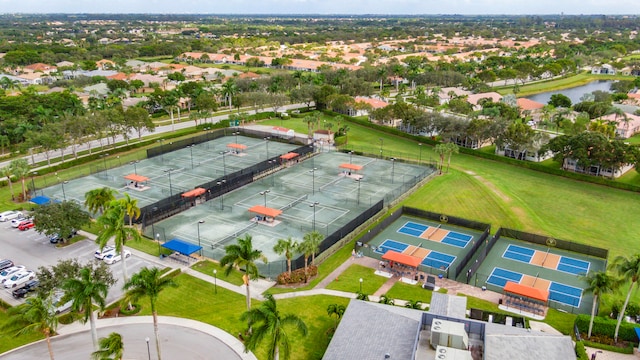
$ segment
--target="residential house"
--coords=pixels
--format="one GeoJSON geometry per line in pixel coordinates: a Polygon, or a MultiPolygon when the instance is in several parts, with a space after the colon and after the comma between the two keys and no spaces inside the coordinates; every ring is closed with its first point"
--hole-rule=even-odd
{"type": "Polygon", "coordinates": [[[137,71],[141,71],[143,72],[148,70],[147,65],[149,63],[137,60],[129,60],[125,62],[125,66],[130,67],[132,70],[137,71]]]}
{"type": "Polygon", "coordinates": [[[587,167],[581,166],[577,160],[569,158],[564,160],[563,167],[564,170],[572,171],[586,174],[590,175],[607,177],[612,178],[617,178],[621,176],[630,170],[634,168],[634,164],[628,164],[617,170],[613,171],[613,168],[605,168],[600,165],[595,165],[587,167]]]}
{"type": "Polygon", "coordinates": [[[56,67],[60,68],[61,67],[73,67],[76,65],[72,62],[68,61],[62,61],[57,63],[56,62],[56,67]]]}
{"type": "Polygon", "coordinates": [[[606,64],[604,64],[599,67],[592,67],[591,73],[593,74],[610,75],[614,75],[616,74],[616,70],[614,69],[612,65],[606,64]]]}
{"type": "Polygon", "coordinates": [[[50,65],[42,63],[34,63],[36,64],[31,64],[24,67],[23,70],[26,73],[33,73],[38,72],[43,73],[48,75],[49,74],[57,71],[57,67],[55,66],[50,65]]]}
{"type": "Polygon", "coordinates": [[[502,101],[502,95],[496,92],[489,92],[485,93],[471,94],[467,96],[467,102],[471,104],[474,110],[481,110],[482,106],[479,104],[480,100],[485,99],[489,99],[496,103],[502,101]]]}
{"type": "Polygon", "coordinates": [[[472,93],[469,91],[467,91],[460,88],[454,87],[444,87],[446,88],[441,88],[439,94],[438,92],[439,102],[441,105],[447,103],[452,97],[461,97],[470,95],[472,93]]]}
{"type": "Polygon", "coordinates": [[[111,70],[116,68],[116,63],[110,60],[104,59],[97,61],[96,64],[97,68],[101,70],[111,70]]]}
{"type": "Polygon", "coordinates": [[[611,122],[616,123],[616,128],[615,133],[617,138],[629,138],[638,133],[640,133],[640,116],[628,113],[625,112],[623,116],[618,115],[614,113],[603,116],[598,119],[600,119],[611,122]]]}
{"type": "Polygon", "coordinates": [[[540,121],[542,113],[542,109],[544,108],[545,104],[534,101],[529,99],[523,98],[517,98],[517,105],[520,110],[521,116],[526,117],[530,117],[535,122],[540,121]]]}
{"type": "Polygon", "coordinates": [[[26,81],[28,85],[40,85],[44,83],[48,83],[53,82],[45,80],[49,77],[43,76],[44,74],[40,72],[34,72],[32,73],[26,73],[17,75],[17,77],[26,81]]]}

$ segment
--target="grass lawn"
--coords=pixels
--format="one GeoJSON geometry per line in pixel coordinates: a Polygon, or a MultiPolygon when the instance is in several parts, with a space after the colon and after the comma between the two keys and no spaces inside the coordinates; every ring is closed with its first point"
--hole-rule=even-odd
{"type": "Polygon", "coordinates": [[[362,286],[362,293],[367,294],[372,294],[382,286],[388,279],[374,274],[375,270],[367,267],[355,264],[351,264],[337,279],[330,283],[327,287],[329,289],[349,292],[356,293],[360,291],[360,279],[363,279],[362,286]]]}
{"type": "MultiPolygon", "coordinates": [[[[420,284],[412,285],[403,283],[399,281],[393,285],[393,287],[385,294],[389,297],[393,299],[420,301],[424,304],[430,303],[431,301],[433,291],[423,289],[420,284]]],[[[442,288],[437,292],[446,293],[447,289],[442,288]]]]}
{"type": "Polygon", "coordinates": [[[207,275],[213,276],[213,269],[217,270],[217,278],[232,284],[239,286],[243,285],[243,281],[242,277],[244,273],[233,269],[229,275],[225,275],[225,269],[217,262],[207,260],[205,261],[201,261],[197,263],[191,267],[192,269],[207,275]]]}
{"type": "MultiPolygon", "coordinates": [[[[45,338],[42,334],[38,333],[34,333],[26,335],[22,335],[16,336],[16,334],[19,329],[11,328],[5,325],[9,322],[9,317],[4,309],[0,308],[0,339],[3,339],[0,342],[0,354],[7,351],[18,347],[45,338]]],[[[42,348],[46,349],[47,344],[42,344],[42,348]]],[[[55,347],[54,349],[54,355],[55,353],[55,347]]]]}
{"type": "MultiPolygon", "coordinates": [[[[246,330],[246,324],[240,321],[240,316],[246,309],[243,295],[218,287],[218,293],[214,295],[214,285],[182,273],[174,279],[179,286],[178,288],[169,288],[161,293],[158,302],[158,315],[184,317],[204,322],[220,328],[234,335],[246,330]],[[186,297],[190,301],[183,301],[186,297]]],[[[321,359],[328,344],[327,330],[333,326],[334,319],[327,316],[327,306],[334,303],[347,305],[348,299],[339,298],[328,296],[310,296],[277,301],[279,311],[284,314],[291,313],[298,315],[304,320],[310,332],[306,338],[299,337],[295,332],[291,334],[292,344],[292,360],[321,359]]],[[[150,315],[148,300],[143,299],[139,302],[143,307],[139,315],[150,315]]],[[[255,353],[259,359],[267,359],[264,346],[255,353]]],[[[260,302],[252,301],[252,306],[257,306],[260,302]]]]}

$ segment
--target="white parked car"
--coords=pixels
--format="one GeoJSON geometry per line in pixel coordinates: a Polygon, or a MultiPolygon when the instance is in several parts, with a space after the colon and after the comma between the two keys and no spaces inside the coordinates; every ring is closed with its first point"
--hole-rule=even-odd
{"type": "Polygon", "coordinates": [[[25,215],[21,215],[11,220],[11,226],[15,228],[17,228],[22,221],[28,220],[28,216],[27,218],[25,215]]]}
{"type": "Polygon", "coordinates": [[[97,259],[102,260],[109,254],[113,252],[115,252],[115,248],[111,246],[106,246],[101,250],[99,247],[94,253],[94,257],[97,259]]]}
{"type": "Polygon", "coordinates": [[[61,290],[56,290],[52,296],[52,302],[55,308],[55,314],[59,314],[66,311],[70,309],[72,305],[72,300],[70,300],[64,303],[60,302],[65,293],[61,290]]]}
{"type": "Polygon", "coordinates": [[[19,265],[17,266],[13,266],[5,269],[0,272],[0,283],[3,283],[12,276],[16,273],[25,270],[25,266],[19,265]]]}
{"type": "MultiPolygon", "coordinates": [[[[121,260],[121,256],[120,253],[117,253],[114,251],[105,256],[103,260],[106,264],[111,265],[121,260]]],[[[130,251],[125,249],[124,254],[125,258],[129,258],[131,256],[131,252],[130,251]]]]}
{"type": "Polygon", "coordinates": [[[35,279],[36,275],[34,271],[24,271],[24,270],[17,273],[16,273],[10,278],[4,282],[4,287],[7,288],[15,288],[27,282],[28,281],[35,279]]]}
{"type": "Polygon", "coordinates": [[[0,213],[0,221],[3,222],[4,222],[15,219],[16,218],[23,215],[21,212],[17,211],[7,211],[0,213]]]}

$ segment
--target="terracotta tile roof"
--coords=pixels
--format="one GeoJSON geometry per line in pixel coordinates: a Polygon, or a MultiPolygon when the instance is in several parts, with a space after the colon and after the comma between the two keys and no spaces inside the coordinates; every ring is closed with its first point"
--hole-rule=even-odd
{"type": "Polygon", "coordinates": [[[23,68],[28,69],[34,71],[43,71],[41,72],[48,71],[52,71],[57,69],[57,67],[42,63],[35,63],[26,66],[23,68]]]}
{"type": "Polygon", "coordinates": [[[520,109],[525,111],[529,110],[533,110],[542,109],[544,106],[544,104],[529,99],[523,98],[518,98],[517,100],[517,104],[520,109]]]}
{"type": "Polygon", "coordinates": [[[389,103],[385,101],[378,99],[374,98],[362,97],[359,96],[355,98],[355,102],[360,102],[365,103],[369,105],[374,109],[383,108],[389,105],[389,103]]]}

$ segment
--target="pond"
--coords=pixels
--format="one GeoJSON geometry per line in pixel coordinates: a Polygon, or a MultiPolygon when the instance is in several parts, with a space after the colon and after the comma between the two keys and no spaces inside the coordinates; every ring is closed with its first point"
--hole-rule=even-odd
{"type": "Polygon", "coordinates": [[[581,101],[579,100],[584,94],[591,93],[598,90],[610,92],[610,87],[613,81],[609,80],[597,80],[599,81],[594,81],[587,84],[571,88],[540,93],[526,97],[526,98],[540,103],[547,104],[553,94],[562,94],[570,98],[573,105],[581,101]]]}

